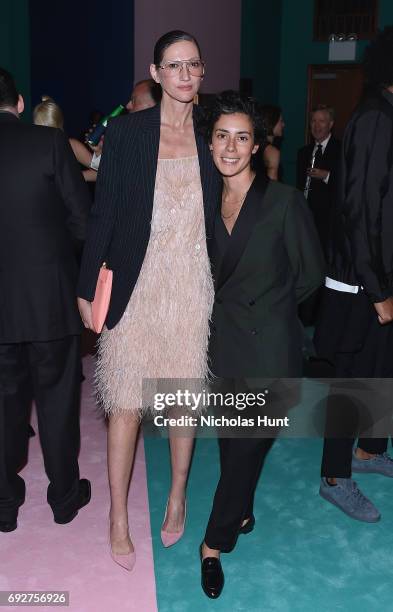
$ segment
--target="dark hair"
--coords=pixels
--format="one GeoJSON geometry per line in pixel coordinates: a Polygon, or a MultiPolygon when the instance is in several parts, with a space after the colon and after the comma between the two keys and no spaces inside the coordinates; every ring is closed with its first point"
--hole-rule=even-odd
{"type": "Polygon", "coordinates": [[[150,85],[150,89],[151,95],[155,103],[157,104],[161,101],[162,95],[162,89],[160,84],[155,82],[152,78],[152,82],[150,85]]]}
{"type": "Polygon", "coordinates": [[[204,134],[206,139],[211,142],[214,126],[220,117],[227,114],[242,113],[249,117],[252,123],[254,132],[254,140],[256,144],[262,144],[266,139],[266,129],[263,120],[260,106],[255,98],[250,97],[245,94],[232,90],[226,90],[216,96],[211,105],[205,110],[201,119],[198,123],[200,130],[204,134]]]}
{"type": "Polygon", "coordinates": [[[153,61],[156,66],[160,65],[162,61],[165,52],[167,48],[176,43],[182,41],[187,41],[191,42],[195,44],[198,50],[199,55],[201,56],[201,52],[200,47],[195,37],[188,33],[184,31],[180,30],[173,30],[161,36],[157,41],[154,48],[154,56],[153,61]]]}
{"type": "Polygon", "coordinates": [[[11,74],[6,70],[0,67],[0,108],[11,107],[16,107],[18,103],[18,92],[13,78],[11,74]]]}
{"type": "Polygon", "coordinates": [[[335,120],[335,112],[334,108],[325,104],[319,104],[312,108],[310,115],[311,116],[315,113],[319,111],[325,112],[329,114],[331,122],[335,120]]]}
{"type": "Polygon", "coordinates": [[[267,133],[268,136],[273,136],[273,130],[279,120],[282,113],[282,109],[280,107],[272,105],[262,105],[261,110],[262,116],[267,133]]]}
{"type": "Polygon", "coordinates": [[[364,71],[366,76],[367,85],[372,88],[379,89],[393,85],[393,26],[386,26],[383,31],[380,31],[376,37],[365,50],[363,62],[364,71]]]}

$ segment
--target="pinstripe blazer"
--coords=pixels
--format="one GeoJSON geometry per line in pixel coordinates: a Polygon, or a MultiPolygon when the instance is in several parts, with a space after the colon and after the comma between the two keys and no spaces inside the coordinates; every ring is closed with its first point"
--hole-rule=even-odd
{"type": "MultiPolygon", "coordinates": [[[[149,241],[160,135],[160,104],[149,109],[117,118],[110,122],[105,135],[104,150],[97,179],[95,202],[90,215],[77,292],[78,296],[90,301],[94,298],[96,284],[100,267],[104,261],[114,272],[111,301],[106,323],[108,329],[113,328],[122,317],[138,278],[149,241]]],[[[212,238],[215,214],[220,201],[221,189],[221,179],[213,163],[209,149],[202,135],[197,132],[196,122],[201,109],[194,107],[193,116],[203,195],[207,242],[212,238]]]]}

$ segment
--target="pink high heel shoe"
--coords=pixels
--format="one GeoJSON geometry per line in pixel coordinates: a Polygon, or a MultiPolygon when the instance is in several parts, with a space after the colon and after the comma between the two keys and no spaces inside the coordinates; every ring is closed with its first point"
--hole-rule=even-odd
{"type": "Polygon", "coordinates": [[[111,546],[110,535],[110,526],[109,529],[109,542],[110,554],[114,562],[116,563],[128,571],[132,571],[136,561],[136,555],[135,551],[123,554],[114,553],[111,546]]]}
{"type": "MultiPolygon", "coordinates": [[[[169,547],[173,545],[180,540],[184,533],[185,522],[186,518],[186,502],[185,500],[184,518],[182,527],[180,531],[176,532],[169,532],[161,529],[161,539],[164,547],[169,547]]],[[[168,504],[169,500],[168,499],[166,506],[166,508],[163,523],[164,525],[167,515],[168,504]]]]}

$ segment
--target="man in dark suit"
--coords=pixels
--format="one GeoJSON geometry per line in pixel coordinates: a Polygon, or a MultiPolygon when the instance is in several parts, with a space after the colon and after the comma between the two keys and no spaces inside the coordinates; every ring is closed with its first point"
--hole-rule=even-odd
{"type": "MultiPolygon", "coordinates": [[[[332,134],[334,123],[334,109],[325,105],[319,105],[313,109],[310,119],[310,127],[313,140],[309,145],[299,149],[297,159],[297,188],[305,193],[309,207],[312,213],[323,251],[326,257],[331,214],[336,186],[337,165],[339,159],[341,143],[332,134]]],[[[315,323],[321,295],[319,290],[301,305],[299,311],[300,318],[305,325],[311,325],[315,323]]]]}
{"type": "Polygon", "coordinates": [[[18,508],[25,500],[25,483],[17,473],[27,457],[29,407],[34,398],[36,404],[40,436],[46,473],[49,479],[47,498],[57,523],[68,523],[90,499],[90,482],[79,478],[78,456],[80,439],[79,420],[79,397],[81,373],[80,350],[80,335],[82,327],[76,304],[75,288],[77,276],[75,249],[83,242],[89,205],[89,195],[66,137],[60,130],[23,124],[18,118],[23,108],[23,100],[17,91],[12,76],[0,67],[0,182],[1,186],[0,219],[1,234],[0,247],[0,532],[13,531],[17,526],[18,508]]]}
{"type": "MultiPolygon", "coordinates": [[[[161,87],[152,79],[146,79],[136,83],[132,92],[129,100],[125,107],[128,113],[132,113],[141,111],[153,107],[161,101],[161,87]]],[[[93,157],[90,165],[94,170],[98,170],[100,164],[103,144],[103,136],[97,146],[93,146],[89,145],[93,152],[93,157]]]]}
{"type": "Polygon", "coordinates": [[[331,107],[320,105],[312,110],[310,121],[310,127],[313,140],[310,144],[300,149],[297,158],[297,188],[304,192],[308,183],[309,187],[305,194],[314,219],[323,249],[326,255],[328,232],[336,179],[337,166],[340,152],[340,143],[332,134],[332,129],[334,125],[334,111],[331,107]]]}
{"type": "MultiPolygon", "coordinates": [[[[337,199],[333,216],[331,243],[328,256],[328,274],[315,341],[318,355],[333,363],[335,376],[339,378],[368,378],[389,379],[393,377],[393,143],[393,25],[380,34],[367,51],[365,67],[370,85],[375,86],[376,93],[369,97],[357,108],[348,124],[344,134],[337,199]]],[[[378,521],[381,515],[374,504],[363,495],[351,477],[352,471],[377,473],[393,478],[393,460],[386,454],[387,438],[380,437],[359,439],[357,448],[353,453],[353,445],[357,432],[355,418],[348,435],[341,435],[344,410],[347,417],[354,402],[347,396],[340,405],[331,394],[329,399],[328,412],[329,437],[325,440],[322,467],[321,495],[351,517],[368,522],[378,521]]],[[[368,417],[372,427],[376,425],[375,409],[380,408],[381,396],[374,392],[367,403],[368,417]]],[[[385,391],[388,381],[377,382],[378,393],[385,391]]]]}

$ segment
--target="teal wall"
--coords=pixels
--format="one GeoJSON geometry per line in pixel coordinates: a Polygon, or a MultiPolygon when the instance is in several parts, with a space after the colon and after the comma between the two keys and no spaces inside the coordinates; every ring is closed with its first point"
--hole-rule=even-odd
{"type": "Polygon", "coordinates": [[[28,0],[11,0],[13,1],[0,0],[0,66],[10,71],[14,77],[19,91],[24,97],[26,110],[24,116],[28,121],[30,114],[30,77],[29,24],[29,4],[28,0]]]}
{"type": "MultiPolygon", "coordinates": [[[[265,102],[269,101],[263,93],[271,93],[271,103],[278,102],[283,109],[286,124],[282,155],[285,183],[295,183],[295,170],[297,149],[304,144],[307,94],[307,69],[309,64],[328,63],[328,42],[313,42],[313,14],[314,0],[243,0],[241,76],[252,76],[254,80],[254,94],[265,102]],[[267,72],[258,69],[255,58],[261,56],[261,51],[266,53],[269,63],[275,69],[267,72]],[[271,82],[266,84],[267,74],[271,82]]],[[[379,28],[393,23],[393,0],[379,0],[379,28]]],[[[357,46],[357,61],[361,60],[367,41],[358,41],[357,46]]]]}
{"type": "Polygon", "coordinates": [[[241,77],[253,79],[253,94],[263,102],[275,104],[279,104],[279,83],[281,43],[281,0],[275,0],[268,2],[261,0],[243,0],[242,7],[241,54],[241,77]]]}

